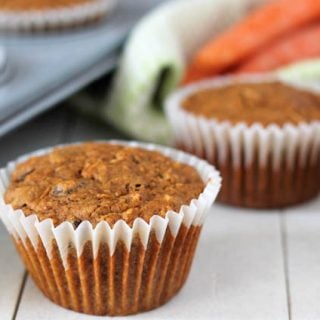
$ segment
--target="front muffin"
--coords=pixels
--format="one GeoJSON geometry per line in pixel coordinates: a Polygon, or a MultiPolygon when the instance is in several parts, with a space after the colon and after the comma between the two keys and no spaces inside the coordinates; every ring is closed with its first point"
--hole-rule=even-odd
{"type": "Polygon", "coordinates": [[[169,99],[166,110],[175,133],[177,146],[205,158],[220,169],[224,183],[220,195],[219,201],[238,206],[261,208],[275,208],[288,206],[305,201],[314,197],[318,194],[320,186],[320,96],[313,92],[279,80],[266,77],[250,77],[234,78],[230,77],[203,82],[180,90],[169,99]]]}
{"type": "Polygon", "coordinates": [[[162,148],[152,151],[140,148],[108,143],[89,143],[59,148],[40,156],[32,157],[12,168],[11,181],[4,195],[6,204],[2,204],[1,215],[8,229],[14,236],[17,247],[31,275],[43,293],[56,303],[79,312],[101,315],[125,315],[152,309],[166,302],[181,288],[189,271],[205,213],[218,192],[220,179],[212,167],[190,156],[168,149],[165,157],[162,148]],[[15,218],[26,237],[16,231],[15,218]]]}

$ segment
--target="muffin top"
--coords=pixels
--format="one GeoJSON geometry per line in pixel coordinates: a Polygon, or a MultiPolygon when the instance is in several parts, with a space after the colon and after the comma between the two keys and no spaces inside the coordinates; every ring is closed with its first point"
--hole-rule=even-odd
{"type": "Polygon", "coordinates": [[[244,122],[250,125],[257,122],[265,126],[274,123],[280,126],[289,123],[297,125],[302,122],[310,123],[315,120],[320,120],[320,95],[300,89],[275,81],[276,82],[254,83],[235,83],[223,87],[207,89],[197,92],[187,97],[182,104],[183,109],[193,114],[222,121],[229,121],[233,124],[244,122]]]}
{"type": "Polygon", "coordinates": [[[192,199],[197,198],[204,189],[204,183],[195,169],[191,166],[174,161],[158,152],[104,143],[88,143],[58,148],[43,156],[33,157],[18,165],[11,176],[11,182],[5,194],[5,202],[12,205],[14,209],[22,209],[26,216],[35,213],[40,221],[49,218],[53,220],[54,226],[69,220],[76,228],[83,220],[89,220],[94,226],[101,221],[107,221],[112,227],[118,220],[122,219],[132,226],[134,220],[139,217],[148,222],[152,216],[157,215],[164,217],[168,210],[179,211],[182,205],[188,205],[192,199]]]}
{"type": "Polygon", "coordinates": [[[0,1],[0,10],[18,11],[35,10],[39,10],[59,8],[69,6],[75,5],[83,3],[93,1],[91,0],[4,0],[0,1]]]}

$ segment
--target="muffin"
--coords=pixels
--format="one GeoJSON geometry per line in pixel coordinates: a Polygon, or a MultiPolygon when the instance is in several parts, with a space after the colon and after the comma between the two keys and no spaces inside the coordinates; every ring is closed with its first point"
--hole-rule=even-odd
{"type": "Polygon", "coordinates": [[[104,16],[109,13],[115,4],[116,0],[33,0],[5,0],[0,2],[0,30],[17,30],[22,31],[56,29],[81,25],[101,19],[104,16]]]}
{"type": "Polygon", "coordinates": [[[303,202],[314,197],[319,193],[320,183],[320,95],[297,84],[288,83],[281,79],[268,76],[245,76],[243,77],[226,77],[202,82],[180,89],[169,98],[166,104],[166,112],[173,128],[177,147],[205,158],[220,170],[224,183],[218,199],[222,202],[236,206],[258,208],[280,208],[303,202]]]}
{"type": "Polygon", "coordinates": [[[220,188],[220,177],[213,167],[204,161],[175,150],[151,145],[132,143],[109,143],[101,142],[67,146],[41,151],[13,162],[1,171],[1,202],[0,215],[8,230],[12,235],[17,248],[31,276],[42,292],[55,303],[78,312],[97,315],[127,315],[152,309],[163,304],[175,295],[184,284],[189,272],[204,219],[220,188]]]}

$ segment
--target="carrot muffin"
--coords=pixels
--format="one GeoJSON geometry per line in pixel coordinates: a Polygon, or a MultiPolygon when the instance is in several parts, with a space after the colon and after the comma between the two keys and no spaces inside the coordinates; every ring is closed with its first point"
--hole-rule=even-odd
{"type": "Polygon", "coordinates": [[[320,120],[320,96],[311,92],[295,88],[279,81],[272,82],[252,83],[233,83],[222,87],[205,89],[188,96],[182,103],[183,109],[197,116],[202,116],[208,119],[215,119],[218,121],[226,121],[230,122],[234,125],[243,122],[250,126],[255,123],[259,123],[265,127],[271,124],[282,126],[287,123],[294,125],[298,125],[303,122],[308,123],[316,120],[320,120]]]}
{"type": "Polygon", "coordinates": [[[2,10],[15,11],[19,11],[40,10],[58,8],[59,8],[72,5],[76,5],[78,4],[93,1],[91,0],[5,0],[0,2],[0,7],[2,10]]]}
{"type": "Polygon", "coordinates": [[[151,216],[158,215],[164,217],[169,210],[178,211],[182,205],[189,204],[192,199],[197,198],[204,188],[204,184],[196,170],[190,166],[176,162],[158,152],[147,151],[140,149],[108,144],[96,144],[92,143],[55,149],[51,154],[38,157],[33,157],[17,166],[11,177],[11,183],[5,195],[5,201],[12,205],[14,209],[22,209],[26,215],[35,213],[40,221],[51,218],[55,226],[65,221],[71,222],[76,226],[84,220],[89,220],[95,226],[102,221],[106,221],[112,226],[121,218],[132,227],[134,220],[139,217],[149,223],[151,216]]]}
{"type": "Polygon", "coordinates": [[[220,201],[238,206],[261,208],[278,208],[300,203],[316,196],[320,188],[320,97],[317,93],[277,79],[253,77],[234,78],[230,77],[200,83],[183,88],[172,96],[168,101],[166,110],[175,133],[177,146],[207,159],[220,169],[224,182],[220,196],[220,201]]]}
{"type": "Polygon", "coordinates": [[[99,19],[108,13],[114,5],[116,0],[5,0],[0,2],[0,29],[5,30],[40,30],[60,28],[82,24],[99,19]]]}
{"type": "Polygon", "coordinates": [[[43,293],[56,303],[76,311],[98,315],[126,315],[152,309],[163,304],[180,290],[189,272],[205,213],[216,197],[220,184],[220,177],[211,166],[203,161],[174,150],[154,146],[152,152],[149,145],[130,146],[121,144],[101,143],[87,143],[62,147],[31,157],[17,164],[10,164],[7,170],[3,169],[0,175],[4,190],[0,216],[14,237],[16,245],[31,275],[43,293]]]}

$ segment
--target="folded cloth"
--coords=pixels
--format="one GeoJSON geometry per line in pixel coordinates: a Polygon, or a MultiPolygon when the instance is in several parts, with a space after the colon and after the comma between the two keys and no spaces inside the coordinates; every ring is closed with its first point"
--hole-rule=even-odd
{"type": "Polygon", "coordinates": [[[311,86],[315,88],[320,89],[320,59],[311,59],[309,60],[304,60],[287,66],[276,71],[277,74],[281,77],[288,80],[288,81],[293,80],[303,81],[306,85],[311,86]]]}
{"type": "Polygon", "coordinates": [[[113,123],[117,127],[127,134],[137,139],[150,141],[169,145],[171,141],[171,133],[163,111],[163,102],[166,96],[180,83],[186,62],[194,51],[209,39],[243,17],[248,11],[267,0],[176,0],[164,4],[144,18],[134,29],[125,47],[116,76],[113,88],[109,97],[104,103],[102,111],[102,116],[113,123]]]}

